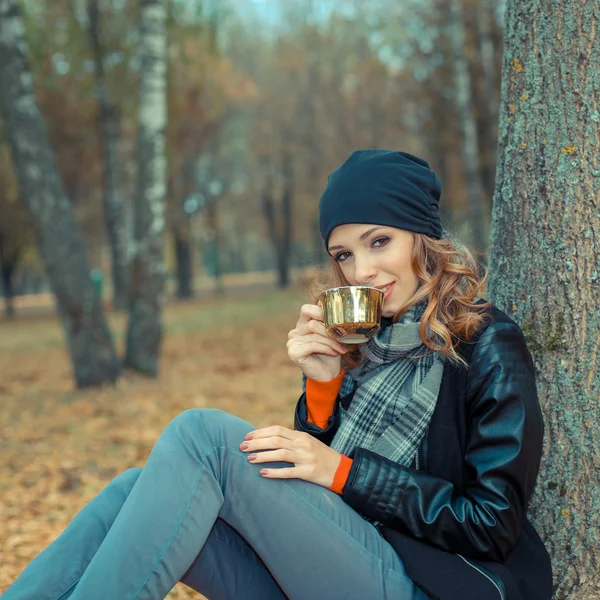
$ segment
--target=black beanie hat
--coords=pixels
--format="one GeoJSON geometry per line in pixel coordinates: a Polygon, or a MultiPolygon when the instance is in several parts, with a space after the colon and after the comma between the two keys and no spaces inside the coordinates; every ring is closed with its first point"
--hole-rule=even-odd
{"type": "Polygon", "coordinates": [[[442,228],[438,212],[438,208],[442,185],[425,160],[404,152],[379,149],[354,151],[347,161],[329,175],[326,188],[320,200],[320,231],[326,245],[333,229],[342,224],[358,223],[390,226],[425,234],[436,239],[441,239],[442,228]]]}

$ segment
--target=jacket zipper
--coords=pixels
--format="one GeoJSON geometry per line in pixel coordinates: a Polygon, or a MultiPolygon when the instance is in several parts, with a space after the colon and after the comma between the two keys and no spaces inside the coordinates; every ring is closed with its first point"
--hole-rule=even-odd
{"type": "Polygon", "coordinates": [[[489,580],[492,584],[497,590],[500,598],[500,600],[504,600],[504,595],[500,587],[490,576],[477,566],[463,556],[459,554],[458,555],[463,561],[474,569],[489,580]]]}

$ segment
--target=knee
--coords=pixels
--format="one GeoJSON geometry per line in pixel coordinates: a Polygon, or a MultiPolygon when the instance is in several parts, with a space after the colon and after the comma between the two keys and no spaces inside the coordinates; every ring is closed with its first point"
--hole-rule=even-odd
{"type": "Polygon", "coordinates": [[[114,478],[107,486],[115,493],[122,494],[126,499],[134,485],[142,472],[142,468],[131,468],[126,470],[114,478]]]}
{"type": "Polygon", "coordinates": [[[98,497],[97,507],[102,507],[102,512],[108,507],[120,507],[127,499],[142,470],[139,468],[132,468],[123,472],[110,481],[98,497]]]}
{"type": "Polygon", "coordinates": [[[230,434],[242,430],[246,430],[240,439],[253,427],[240,419],[220,409],[194,408],[182,412],[171,421],[167,427],[179,439],[187,442],[193,440],[194,444],[203,441],[213,445],[224,441],[230,434]]]}
{"type": "Polygon", "coordinates": [[[178,436],[198,438],[199,434],[205,434],[206,432],[221,428],[227,416],[224,411],[217,409],[193,408],[184,411],[178,415],[168,424],[167,428],[177,431],[178,436]]]}

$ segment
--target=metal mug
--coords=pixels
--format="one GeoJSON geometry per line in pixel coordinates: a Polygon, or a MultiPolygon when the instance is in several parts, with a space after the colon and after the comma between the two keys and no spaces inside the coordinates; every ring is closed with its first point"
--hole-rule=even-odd
{"type": "Polygon", "coordinates": [[[342,286],[326,290],[318,297],[318,304],[322,307],[324,315],[324,324],[329,335],[338,341],[345,344],[356,344],[365,343],[379,331],[384,297],[384,292],[377,288],[365,286],[342,286]]]}

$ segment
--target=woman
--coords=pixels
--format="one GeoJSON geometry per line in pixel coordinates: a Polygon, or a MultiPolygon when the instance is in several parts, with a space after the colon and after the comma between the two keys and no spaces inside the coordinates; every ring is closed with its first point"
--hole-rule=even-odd
{"type": "Polygon", "coordinates": [[[189,410],[176,417],[163,432],[143,469],[132,469],[117,477],[77,515],[65,532],[27,567],[3,596],[4,600],[123,600],[163,598],[179,579],[212,600],[227,599],[473,599],[548,600],[551,596],[551,567],[542,543],[526,519],[526,510],[539,468],[543,430],[531,359],[519,327],[492,304],[475,299],[486,278],[480,279],[473,258],[442,232],[438,211],[440,183],[425,161],[406,153],[372,150],[356,152],[330,176],[320,203],[321,232],[333,263],[333,284],[367,285],[385,289],[384,318],[379,335],[360,348],[351,349],[326,336],[319,305],[303,305],[298,323],[288,336],[288,355],[303,372],[305,390],[296,407],[294,430],[276,426],[256,430],[244,421],[217,410],[189,410]]]}

